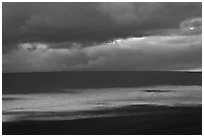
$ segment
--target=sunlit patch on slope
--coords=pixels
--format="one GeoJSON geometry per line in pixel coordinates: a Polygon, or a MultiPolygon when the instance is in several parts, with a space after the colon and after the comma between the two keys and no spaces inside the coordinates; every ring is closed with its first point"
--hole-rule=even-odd
{"type": "Polygon", "coordinates": [[[53,94],[29,94],[3,95],[3,97],[8,98],[8,97],[13,98],[20,98],[17,100],[7,101],[3,101],[3,115],[7,120],[11,117],[16,117],[24,115],[24,111],[25,113],[32,112],[30,113],[39,112],[51,112],[55,113],[62,112],[67,112],[84,111],[102,109],[115,108],[124,106],[145,104],[149,105],[176,106],[193,106],[202,104],[202,86],[155,86],[153,87],[131,88],[118,88],[96,89],[72,90],[73,93],[75,91],[79,93],[75,94],[66,93],[67,90],[65,90],[65,93],[53,94]],[[162,91],[160,92],[146,92],[144,91],[155,91],[162,91]],[[167,92],[162,92],[163,91],[169,91],[167,92]]]}

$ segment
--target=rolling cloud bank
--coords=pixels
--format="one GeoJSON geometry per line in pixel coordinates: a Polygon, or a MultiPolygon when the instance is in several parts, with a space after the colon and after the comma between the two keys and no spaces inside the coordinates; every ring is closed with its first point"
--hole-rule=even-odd
{"type": "Polygon", "coordinates": [[[3,72],[30,72],[53,71],[82,70],[186,70],[201,69],[202,65],[202,22],[201,3],[3,3],[3,72]]]}

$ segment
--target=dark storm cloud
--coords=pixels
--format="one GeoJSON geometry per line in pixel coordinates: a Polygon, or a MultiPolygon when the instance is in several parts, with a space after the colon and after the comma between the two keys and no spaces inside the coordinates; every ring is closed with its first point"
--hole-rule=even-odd
{"type": "Polygon", "coordinates": [[[202,5],[201,3],[3,3],[3,52],[8,50],[16,45],[16,43],[33,42],[48,42],[53,43],[74,42],[85,43],[85,45],[91,45],[90,43],[104,42],[105,41],[120,38],[135,36],[141,36],[148,35],[147,31],[153,31],[163,29],[177,28],[180,23],[184,20],[195,17],[201,17],[202,5]]]}
{"type": "Polygon", "coordinates": [[[84,70],[196,70],[200,70],[202,66],[202,22],[201,3],[3,3],[3,47],[2,66],[3,72],[22,72],[51,71],[84,70]]]}

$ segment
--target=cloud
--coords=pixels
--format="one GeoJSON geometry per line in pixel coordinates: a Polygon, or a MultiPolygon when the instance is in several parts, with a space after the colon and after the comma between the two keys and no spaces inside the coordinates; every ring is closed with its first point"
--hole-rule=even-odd
{"type": "Polygon", "coordinates": [[[178,28],[170,29],[160,29],[152,31],[151,31],[146,32],[150,35],[160,34],[161,35],[197,35],[202,34],[202,18],[200,17],[197,17],[193,18],[187,19],[181,22],[178,28]]]}
{"type": "Polygon", "coordinates": [[[3,53],[3,58],[2,62],[3,68],[3,72],[21,72],[56,71],[79,70],[192,70],[202,67],[202,13],[202,3],[141,3],[133,3],[3,3],[2,24],[3,29],[2,36],[3,41],[2,45],[3,53]]]}
{"type": "Polygon", "coordinates": [[[129,3],[103,3],[99,5],[99,10],[105,15],[107,15],[117,24],[129,25],[134,23],[139,24],[151,17],[155,16],[155,14],[159,14],[157,12],[161,10],[163,7],[163,3],[133,3],[127,2],[129,3]]]}
{"type": "Polygon", "coordinates": [[[133,3],[70,3],[72,2],[64,3],[6,3],[4,2],[2,6],[2,18],[3,22],[2,25],[3,30],[2,34],[3,44],[3,52],[6,52],[10,50],[20,43],[32,42],[59,43],[73,42],[82,43],[82,45],[91,46],[95,43],[105,42],[120,38],[135,37],[148,36],[147,31],[154,31],[162,29],[170,29],[177,28],[180,23],[184,20],[195,17],[202,17],[202,4],[197,2],[195,3],[141,3],[137,2],[133,3]]]}
{"type": "Polygon", "coordinates": [[[56,71],[79,70],[186,70],[190,69],[201,68],[202,56],[202,44],[201,35],[189,35],[187,36],[152,36],[139,38],[133,37],[126,39],[119,39],[112,42],[108,43],[101,44],[89,47],[85,47],[76,44],[70,48],[49,48],[49,45],[44,44],[40,43],[26,43],[18,45],[17,49],[13,51],[3,55],[3,72],[16,72],[51,71],[56,71]]]}
{"type": "Polygon", "coordinates": [[[185,35],[194,34],[201,34],[202,32],[202,18],[200,17],[196,18],[188,19],[184,21],[180,24],[180,30],[182,34],[187,34],[185,35]]]}

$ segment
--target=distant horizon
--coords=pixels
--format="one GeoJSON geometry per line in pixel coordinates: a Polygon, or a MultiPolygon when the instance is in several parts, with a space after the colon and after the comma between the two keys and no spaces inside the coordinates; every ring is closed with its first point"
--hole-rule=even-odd
{"type": "Polygon", "coordinates": [[[44,71],[26,72],[2,72],[2,74],[9,74],[24,73],[56,73],[71,72],[190,72],[194,73],[195,71],[195,73],[200,72],[202,72],[202,70],[71,70],[67,71],[46,71],[42,72],[44,71]]]}

